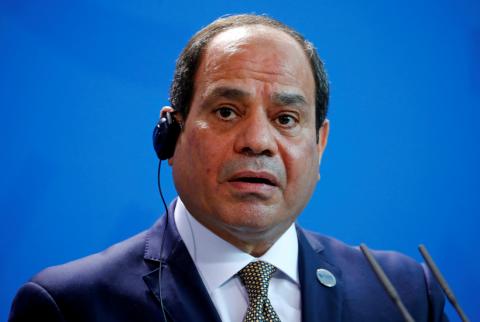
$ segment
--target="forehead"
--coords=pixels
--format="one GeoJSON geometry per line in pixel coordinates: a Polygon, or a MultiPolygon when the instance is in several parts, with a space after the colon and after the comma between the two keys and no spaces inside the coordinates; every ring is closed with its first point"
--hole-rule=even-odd
{"type": "Polygon", "coordinates": [[[210,41],[203,54],[195,79],[195,87],[209,85],[215,81],[233,79],[249,79],[285,87],[295,87],[302,91],[305,96],[314,100],[314,80],[311,66],[302,47],[293,37],[282,31],[263,25],[237,27],[221,32],[210,41]]]}

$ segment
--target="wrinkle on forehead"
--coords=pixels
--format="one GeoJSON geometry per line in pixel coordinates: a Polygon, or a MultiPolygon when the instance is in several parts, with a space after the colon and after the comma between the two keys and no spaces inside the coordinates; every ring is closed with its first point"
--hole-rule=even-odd
{"type": "Polygon", "coordinates": [[[308,80],[314,84],[313,73],[306,55],[298,42],[289,35],[271,27],[260,25],[238,27],[227,30],[215,36],[207,47],[200,65],[199,74],[208,75],[206,82],[210,83],[225,77],[247,77],[261,81],[272,76],[279,76],[275,80],[284,85],[296,85],[300,79],[308,80]]]}

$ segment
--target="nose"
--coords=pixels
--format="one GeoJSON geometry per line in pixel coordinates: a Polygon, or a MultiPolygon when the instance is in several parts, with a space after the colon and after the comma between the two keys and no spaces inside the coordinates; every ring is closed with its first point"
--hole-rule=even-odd
{"type": "Polygon", "coordinates": [[[278,147],[275,136],[274,129],[268,117],[263,109],[258,109],[258,110],[242,120],[243,126],[240,128],[235,141],[235,148],[236,152],[249,156],[257,156],[261,155],[266,156],[274,156],[278,151],[278,147]]]}

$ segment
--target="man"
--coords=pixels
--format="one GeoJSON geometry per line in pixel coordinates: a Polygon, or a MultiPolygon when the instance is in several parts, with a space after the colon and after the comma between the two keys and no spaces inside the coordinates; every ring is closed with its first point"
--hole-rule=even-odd
{"type": "MultiPolygon", "coordinates": [[[[174,201],[166,214],[150,229],[101,253],[43,271],[20,289],[12,306],[11,321],[211,321],[403,321],[400,313],[388,298],[359,250],[327,237],[308,232],[295,225],[295,221],[309,200],[320,177],[319,166],[329,133],[329,123],[326,119],[328,88],[325,72],[314,47],[299,34],[275,20],[263,16],[239,15],[219,19],[197,33],[189,42],[179,58],[171,91],[171,106],[162,109],[162,115],[174,118],[180,132],[169,160],[179,198],[174,201]]],[[[440,291],[420,265],[400,254],[376,251],[376,256],[416,321],[443,321],[443,298],[440,291]]]]}

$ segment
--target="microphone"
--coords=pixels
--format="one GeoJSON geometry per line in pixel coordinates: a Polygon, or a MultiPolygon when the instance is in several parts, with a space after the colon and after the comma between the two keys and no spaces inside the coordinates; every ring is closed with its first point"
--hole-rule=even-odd
{"type": "Polygon", "coordinates": [[[451,304],[455,309],[463,322],[468,322],[470,321],[460,306],[452,290],[449,286],[445,279],[438,268],[424,245],[420,244],[418,248],[427,265],[439,284],[443,290],[447,298],[451,304]]]}
{"type": "Polygon", "coordinates": [[[415,321],[410,314],[403,303],[398,293],[393,285],[386,275],[382,268],[373,256],[367,246],[364,243],[360,244],[360,248],[372,268],[376,274],[379,280],[388,294],[395,304],[400,311],[403,317],[406,322],[415,322],[415,321]]]}

